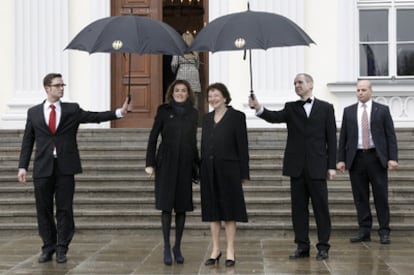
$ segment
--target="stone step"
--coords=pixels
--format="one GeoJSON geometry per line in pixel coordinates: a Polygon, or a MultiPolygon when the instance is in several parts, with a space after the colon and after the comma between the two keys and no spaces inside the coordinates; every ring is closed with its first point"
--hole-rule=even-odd
{"type": "MultiPolygon", "coordinates": [[[[76,193],[74,200],[75,207],[83,209],[101,209],[111,210],[115,209],[130,210],[145,209],[149,210],[154,208],[154,200],[153,195],[144,197],[137,196],[123,197],[119,197],[114,194],[107,196],[91,197],[82,193],[76,193]]],[[[284,196],[264,197],[245,196],[247,208],[253,212],[260,209],[277,209],[286,211],[290,211],[290,197],[288,193],[284,196]]],[[[0,213],[16,210],[35,210],[34,195],[28,195],[23,197],[18,197],[4,198],[0,199],[0,213]]],[[[329,201],[330,209],[335,210],[351,210],[355,211],[353,200],[351,194],[344,196],[330,196],[329,201]]],[[[390,208],[392,211],[397,210],[412,211],[412,205],[414,205],[414,197],[393,197],[390,200],[390,208]]],[[[195,207],[200,208],[200,196],[195,192],[193,199],[195,207]]],[[[370,203],[373,203],[372,198],[370,203]]]]}
{"type": "MultiPolygon", "coordinates": [[[[91,197],[89,198],[101,197],[112,198],[115,194],[117,198],[140,197],[152,197],[154,194],[154,188],[153,183],[146,185],[134,185],[126,184],[122,185],[118,184],[114,184],[107,186],[101,186],[96,184],[90,185],[83,185],[78,182],[76,188],[76,196],[91,197]]],[[[280,186],[266,186],[256,185],[251,182],[243,186],[245,197],[258,198],[290,197],[290,188],[288,185],[280,186]]],[[[22,186],[19,184],[7,187],[2,185],[0,188],[0,199],[5,198],[24,198],[34,196],[34,192],[33,187],[28,185],[22,186]]],[[[407,187],[401,186],[389,186],[389,197],[391,204],[394,199],[404,198],[408,198],[414,194],[414,186],[407,187]]],[[[334,197],[349,198],[353,197],[352,196],[351,186],[331,185],[328,187],[329,195],[334,197]]],[[[195,197],[199,196],[200,188],[198,185],[194,185],[193,192],[195,197]]]]}
{"type": "MultiPolygon", "coordinates": [[[[101,188],[99,187],[107,188],[115,186],[123,187],[132,186],[154,186],[154,179],[149,177],[143,172],[136,172],[138,173],[120,174],[110,174],[103,176],[98,173],[84,174],[77,175],[76,178],[77,187],[85,186],[86,187],[101,188]]],[[[290,187],[290,179],[287,177],[278,175],[274,173],[270,174],[251,173],[251,179],[243,186],[272,187],[284,186],[288,188],[290,187]]],[[[412,176],[407,176],[395,175],[389,177],[389,189],[398,188],[406,188],[407,192],[411,192],[414,185],[412,176]]],[[[18,183],[17,178],[17,172],[9,175],[0,175],[0,187],[9,188],[20,188],[21,184],[18,183]]],[[[351,184],[348,175],[341,175],[336,177],[336,179],[328,182],[328,188],[344,187],[350,190],[351,184]]],[[[32,187],[33,184],[31,176],[28,176],[26,186],[32,187]]]]}
{"type": "MultiPolygon", "coordinates": [[[[148,222],[159,222],[160,214],[160,210],[150,209],[128,209],[121,212],[116,209],[109,209],[97,208],[93,209],[80,207],[75,205],[74,210],[76,219],[80,222],[87,220],[92,220],[112,222],[121,222],[132,221],[136,219],[140,221],[144,219],[148,222]]],[[[290,209],[251,209],[248,207],[247,209],[250,222],[255,223],[268,219],[290,219],[290,209]]],[[[21,223],[28,219],[36,219],[36,214],[35,209],[28,209],[26,210],[14,210],[0,213],[0,224],[8,221],[8,219],[13,219],[18,222],[21,223]]],[[[342,218],[349,218],[351,222],[356,220],[356,214],[354,209],[330,209],[330,214],[334,222],[340,222],[342,218]]],[[[398,209],[392,209],[392,222],[398,223],[404,221],[408,221],[414,224],[414,214],[409,211],[398,209]]],[[[201,221],[201,214],[200,207],[196,207],[194,211],[190,212],[187,212],[187,220],[190,222],[194,222],[201,221]]],[[[313,219],[313,212],[310,206],[310,215],[313,219]]],[[[371,213],[376,216],[375,210],[371,213]]]]}
{"type": "MultiPolygon", "coordinates": [[[[76,176],[77,188],[93,188],[98,189],[119,188],[117,187],[126,188],[132,185],[132,189],[138,186],[144,186],[153,188],[154,184],[154,179],[149,177],[143,172],[136,172],[138,173],[118,174],[116,173],[103,176],[99,173],[81,174],[76,176]]],[[[264,188],[276,188],[282,186],[287,189],[290,188],[290,179],[287,177],[281,176],[274,173],[270,174],[251,173],[251,180],[243,185],[246,188],[253,187],[253,189],[261,190],[264,188]]],[[[390,192],[394,190],[402,190],[402,193],[413,194],[413,177],[409,176],[393,175],[389,177],[389,188],[390,192]]],[[[28,176],[26,185],[19,184],[17,180],[17,171],[9,175],[0,175],[0,188],[6,188],[10,190],[15,189],[17,193],[25,186],[31,189],[33,188],[33,184],[31,176],[28,176]]],[[[338,175],[335,180],[328,182],[328,188],[330,192],[335,191],[340,191],[342,187],[346,190],[351,190],[351,184],[348,175],[338,175]]],[[[197,185],[194,185],[194,190],[197,190],[197,185]]]]}
{"type": "MultiPolygon", "coordinates": [[[[133,175],[145,173],[144,169],[145,165],[140,165],[133,163],[126,163],[123,159],[119,160],[113,158],[111,159],[107,159],[104,164],[98,165],[89,162],[85,162],[82,164],[83,172],[88,174],[101,173],[102,176],[111,175],[115,173],[121,175],[125,173],[129,173],[133,175]]],[[[264,175],[276,175],[281,174],[282,168],[282,163],[259,163],[251,162],[250,165],[250,173],[253,175],[257,173],[264,175]]],[[[389,171],[389,177],[398,176],[414,176],[414,159],[412,164],[405,163],[399,164],[398,171],[389,171]]],[[[0,173],[3,175],[12,174],[17,175],[17,169],[18,163],[13,164],[9,164],[0,166],[0,173]]]]}
{"type": "MultiPolygon", "coordinates": [[[[153,223],[145,221],[139,221],[110,223],[105,221],[88,221],[84,222],[76,222],[76,232],[88,231],[96,233],[101,232],[115,232],[155,230],[160,230],[160,222],[156,223],[153,223]]],[[[292,230],[291,220],[287,222],[275,220],[267,220],[269,221],[257,223],[237,223],[237,230],[263,230],[261,231],[271,230],[273,234],[277,231],[289,231],[285,233],[291,234],[292,230]]],[[[34,222],[23,222],[19,223],[10,223],[1,225],[1,231],[8,232],[23,231],[32,233],[37,231],[37,224],[34,222]]],[[[332,230],[337,233],[342,232],[355,232],[357,228],[355,221],[346,221],[342,222],[332,223],[332,230]]],[[[209,224],[201,222],[186,222],[185,231],[196,230],[197,232],[204,231],[208,234],[209,224]]],[[[403,234],[412,234],[413,227],[406,223],[396,223],[398,222],[392,224],[392,229],[395,234],[399,232],[408,232],[403,234]]],[[[310,220],[309,225],[312,231],[316,230],[316,225],[312,218],[310,220]]],[[[376,222],[373,226],[373,232],[379,229],[376,222]]],[[[174,229],[174,222],[171,227],[174,229]]]]}
{"type": "MultiPolygon", "coordinates": [[[[115,146],[133,144],[134,146],[138,144],[146,144],[150,130],[148,129],[80,129],[78,133],[78,140],[80,144],[86,144],[92,146],[98,144],[107,144],[115,146]]],[[[248,133],[249,143],[260,144],[268,144],[269,141],[278,144],[284,145],[287,135],[286,129],[282,128],[274,129],[265,128],[263,129],[248,129],[248,133]]],[[[13,145],[19,147],[23,136],[23,130],[1,130],[2,139],[0,144],[0,148],[4,146],[8,147],[13,145]]],[[[399,144],[400,145],[414,142],[414,129],[398,128],[396,130],[397,139],[399,144]]],[[[201,128],[198,131],[198,138],[201,134],[201,128]]],[[[338,128],[338,136],[340,130],[338,128]]]]}
{"type": "MultiPolygon", "coordinates": [[[[77,230],[106,231],[160,229],[159,211],[154,209],[154,181],[144,173],[146,146],[150,129],[79,129],[78,140],[84,173],[76,176],[76,190],[74,202],[77,230]]],[[[281,171],[286,137],[286,129],[248,129],[251,172],[251,180],[244,185],[245,196],[250,222],[246,224],[240,224],[238,229],[285,230],[291,231],[290,204],[290,179],[281,175],[281,171]]],[[[37,231],[32,179],[29,175],[27,185],[17,184],[17,167],[23,130],[7,130],[0,133],[0,232],[17,230],[37,231]]],[[[414,230],[413,212],[414,196],[413,178],[414,174],[414,129],[397,129],[397,138],[399,142],[400,170],[390,173],[389,194],[393,230],[400,231],[414,230]]],[[[334,230],[343,231],[357,228],[353,199],[348,174],[337,174],[336,180],[328,182],[330,208],[334,230]]],[[[208,224],[200,221],[200,200],[199,185],[193,185],[195,211],[188,214],[186,230],[208,230],[208,224]]],[[[311,229],[316,228],[311,217],[311,229]]]]}

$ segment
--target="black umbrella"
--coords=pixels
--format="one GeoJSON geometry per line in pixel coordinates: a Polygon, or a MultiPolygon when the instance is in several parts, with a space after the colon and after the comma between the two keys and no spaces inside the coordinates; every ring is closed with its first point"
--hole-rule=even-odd
{"type": "MultiPolygon", "coordinates": [[[[161,21],[146,17],[133,15],[106,17],[95,21],[88,25],[81,31],[74,38],[65,49],[75,49],[92,53],[98,52],[121,53],[129,53],[129,61],[131,60],[131,53],[144,54],[156,54],[183,55],[187,47],[180,34],[167,24],[161,21]]],[[[129,76],[128,91],[128,95],[130,99],[130,78],[129,76]]],[[[129,62],[129,71],[131,70],[131,62],[129,62]]]]}
{"type": "Polygon", "coordinates": [[[251,92],[253,95],[252,67],[251,60],[251,49],[267,49],[273,47],[279,47],[301,45],[308,45],[314,42],[298,25],[286,17],[273,13],[251,11],[248,3],[248,10],[244,12],[234,13],[222,16],[212,21],[198,33],[194,41],[189,50],[194,51],[210,51],[212,52],[221,51],[244,50],[246,55],[246,50],[249,49],[250,77],[251,92]]]}

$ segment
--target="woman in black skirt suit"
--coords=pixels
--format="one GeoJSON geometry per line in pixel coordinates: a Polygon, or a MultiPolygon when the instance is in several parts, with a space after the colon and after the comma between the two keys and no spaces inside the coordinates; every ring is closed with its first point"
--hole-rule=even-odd
{"type": "Polygon", "coordinates": [[[147,150],[145,172],[151,176],[155,173],[155,199],[156,209],[162,210],[161,218],[164,243],[164,265],[172,265],[172,259],[170,243],[170,233],[172,214],[172,210],[175,209],[175,217],[176,233],[175,244],[172,250],[176,262],[180,264],[184,262],[180,247],[185,221],[187,211],[193,211],[192,186],[192,182],[197,176],[197,169],[199,161],[196,138],[198,116],[198,112],[193,106],[194,98],[194,94],[188,82],[184,80],[176,80],[169,87],[166,96],[166,103],[159,106],[149,138],[147,150]],[[159,134],[162,138],[157,151],[157,145],[159,134]]]}
{"type": "Polygon", "coordinates": [[[202,127],[201,152],[200,181],[202,213],[202,221],[210,222],[210,227],[213,245],[210,258],[206,261],[204,265],[214,265],[219,262],[221,256],[220,241],[221,221],[224,221],[227,243],[225,266],[235,266],[235,259],[234,242],[236,231],[236,222],[248,222],[242,184],[249,179],[249,164],[248,143],[245,114],[232,108],[229,104],[231,100],[229,92],[225,85],[221,83],[214,83],[207,88],[208,96],[208,101],[214,110],[204,116],[202,127]]]}

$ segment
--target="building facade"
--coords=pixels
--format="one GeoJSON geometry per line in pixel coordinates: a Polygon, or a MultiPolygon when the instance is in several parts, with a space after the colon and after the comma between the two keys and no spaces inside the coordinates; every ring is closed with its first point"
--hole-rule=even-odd
{"type": "MultiPolygon", "coordinates": [[[[333,103],[339,128],[344,107],[355,102],[355,87],[357,79],[364,78],[372,80],[375,99],[390,107],[396,127],[414,127],[414,31],[414,1],[408,0],[252,0],[193,0],[192,5],[202,5],[203,13],[200,18],[206,23],[222,15],[246,10],[248,1],[251,10],[273,12],[288,17],[304,29],[316,43],[308,47],[300,46],[252,51],[253,89],[262,104],[272,109],[281,109],[286,101],[297,99],[293,86],[293,79],[297,72],[306,72],[312,75],[315,81],[314,96],[333,103]]],[[[42,84],[42,77],[49,72],[62,72],[66,84],[64,101],[77,101],[84,109],[100,111],[119,106],[115,92],[124,92],[123,69],[125,65],[122,56],[115,57],[102,53],[89,55],[83,52],[64,49],[73,37],[88,24],[99,18],[121,14],[131,6],[136,13],[167,21],[166,6],[178,5],[181,1],[161,0],[4,0],[0,15],[1,56],[0,129],[24,129],[27,108],[44,100],[45,94],[42,84]]],[[[204,53],[205,66],[201,72],[205,87],[208,83],[223,82],[228,86],[233,98],[232,106],[246,113],[248,127],[283,127],[283,125],[270,125],[255,117],[254,112],[246,105],[250,90],[249,65],[241,52],[228,52],[204,53]]],[[[134,84],[137,100],[134,104],[137,117],[130,124],[116,125],[108,123],[81,126],[86,128],[97,127],[149,127],[156,106],[162,102],[161,80],[162,56],[138,57],[139,65],[136,69],[134,84]],[[142,103],[139,94],[146,91],[156,95],[152,97],[146,96],[142,103]],[[142,81],[142,75],[147,75],[149,86],[142,81]],[[148,123],[134,124],[145,119],[148,123]]]]}

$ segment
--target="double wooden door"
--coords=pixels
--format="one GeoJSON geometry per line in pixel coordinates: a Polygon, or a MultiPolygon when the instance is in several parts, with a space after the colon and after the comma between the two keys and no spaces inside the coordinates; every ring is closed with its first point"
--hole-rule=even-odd
{"type": "MultiPolygon", "coordinates": [[[[130,111],[127,117],[112,122],[111,127],[116,128],[151,128],[158,107],[163,101],[163,59],[162,55],[148,54],[144,55],[132,54],[130,60],[128,54],[112,54],[111,59],[111,105],[112,109],[118,108],[124,101],[128,94],[129,89],[132,98],[130,106],[130,111]],[[128,69],[131,64],[131,70],[128,69]]],[[[142,16],[146,16],[154,19],[163,20],[163,0],[111,0],[111,15],[114,16],[130,14],[131,13],[142,16]]],[[[206,65],[202,70],[202,80],[205,81],[206,65]]]]}

